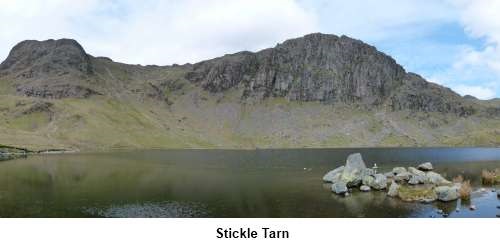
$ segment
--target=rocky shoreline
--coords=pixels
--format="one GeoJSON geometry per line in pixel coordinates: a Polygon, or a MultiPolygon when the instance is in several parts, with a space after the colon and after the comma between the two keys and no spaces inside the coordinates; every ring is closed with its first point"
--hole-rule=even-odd
{"type": "Polygon", "coordinates": [[[29,155],[38,154],[53,154],[70,153],[74,151],[72,151],[61,149],[54,149],[36,150],[31,150],[24,148],[14,147],[10,146],[0,145],[0,161],[5,161],[20,158],[25,158],[29,155]]]}
{"type": "Polygon", "coordinates": [[[386,191],[388,196],[398,198],[406,202],[417,202],[428,203],[436,201],[448,202],[460,199],[469,200],[471,192],[470,181],[465,181],[461,178],[451,181],[439,174],[433,171],[434,168],[430,162],[423,163],[415,167],[396,167],[388,172],[378,172],[376,164],[371,168],[367,168],[360,153],[356,153],[348,156],[346,164],[328,172],[323,176],[323,181],[331,184],[331,189],[334,193],[348,197],[353,188],[357,188],[362,192],[368,192],[372,190],[386,191]]]}

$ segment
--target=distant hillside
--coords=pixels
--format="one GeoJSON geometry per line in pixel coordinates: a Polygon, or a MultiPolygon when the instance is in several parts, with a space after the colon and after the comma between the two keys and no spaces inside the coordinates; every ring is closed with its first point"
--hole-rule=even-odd
{"type": "Polygon", "coordinates": [[[321,34],[311,34],[300,38],[288,40],[274,47],[257,52],[241,52],[193,64],[166,66],[145,66],[117,63],[108,58],[89,56],[82,46],[73,40],[24,41],[15,46],[0,67],[0,145],[5,145],[41,149],[102,150],[118,148],[261,148],[384,146],[500,146],[500,104],[498,100],[482,101],[469,96],[462,97],[449,89],[427,81],[416,74],[407,72],[390,57],[378,51],[374,47],[349,37],[321,34]]]}

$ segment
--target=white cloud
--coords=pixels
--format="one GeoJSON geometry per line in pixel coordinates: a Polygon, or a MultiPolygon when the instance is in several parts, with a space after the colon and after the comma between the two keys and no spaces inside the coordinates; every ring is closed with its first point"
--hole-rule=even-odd
{"type": "MultiPolygon", "coordinates": [[[[321,31],[327,33],[346,34],[381,47],[406,67],[426,76],[436,78],[441,83],[458,91],[473,87],[470,91],[478,97],[489,96],[492,89],[499,96],[500,56],[500,16],[496,13],[500,8],[500,0],[355,0],[351,1],[335,0],[231,0],[141,0],[78,0],[69,2],[65,0],[28,0],[22,1],[0,0],[0,60],[6,57],[9,50],[18,42],[26,39],[73,38],[79,41],[90,54],[107,57],[126,63],[163,64],[193,62],[243,50],[256,50],[273,46],[278,42],[308,33],[321,31]],[[483,47],[472,44],[463,44],[435,41],[435,31],[447,24],[456,27],[458,22],[462,25],[469,36],[486,41],[483,47]]],[[[440,37],[446,39],[455,39],[453,30],[450,37],[440,37]]]]}
{"type": "Polygon", "coordinates": [[[410,40],[417,36],[424,36],[438,24],[449,22],[453,22],[457,18],[457,14],[447,1],[426,0],[353,0],[349,1],[341,0],[321,0],[317,1],[301,0],[304,5],[318,13],[320,17],[322,29],[333,33],[349,35],[366,41],[375,42],[381,41],[386,42],[393,40],[400,41],[405,39],[410,40]]]}
{"type": "Polygon", "coordinates": [[[496,80],[487,84],[484,80],[489,79],[496,79],[500,77],[500,16],[498,12],[500,9],[500,0],[449,0],[460,11],[460,21],[468,35],[474,38],[485,40],[485,46],[480,48],[465,47],[458,56],[456,61],[447,73],[452,74],[458,79],[465,79],[469,81],[476,81],[475,86],[457,85],[452,87],[459,92],[471,91],[471,94],[479,98],[492,98],[496,96],[496,91],[500,90],[500,81],[496,80]]]}
{"type": "Polygon", "coordinates": [[[18,42],[25,39],[42,39],[68,37],[77,39],[85,47],[87,51],[96,55],[108,56],[116,60],[130,63],[153,64],[163,64],[193,62],[243,50],[255,50],[275,45],[279,41],[317,31],[315,15],[308,12],[292,0],[255,0],[251,1],[241,0],[226,1],[222,0],[199,0],[171,1],[150,0],[142,1],[116,1],[94,0],[67,1],[59,0],[39,1],[20,1],[0,0],[0,19],[9,21],[0,21],[0,56],[5,57],[8,49],[18,42]]]}
{"type": "Polygon", "coordinates": [[[461,69],[467,66],[486,66],[492,70],[500,76],[500,1],[482,0],[455,0],[454,2],[461,10],[461,20],[466,31],[472,36],[478,38],[485,38],[487,42],[485,47],[483,49],[479,50],[472,49],[466,52],[461,60],[455,65],[461,69]]]}
{"type": "Polygon", "coordinates": [[[466,95],[471,95],[476,97],[479,99],[485,100],[489,99],[494,98],[496,93],[494,89],[486,87],[480,86],[472,86],[460,84],[455,86],[454,89],[456,92],[463,96],[466,95]]]}

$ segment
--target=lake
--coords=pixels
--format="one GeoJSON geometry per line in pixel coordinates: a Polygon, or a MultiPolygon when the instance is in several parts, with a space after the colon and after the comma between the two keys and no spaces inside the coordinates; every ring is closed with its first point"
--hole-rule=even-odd
{"type": "Polygon", "coordinates": [[[495,217],[500,211],[497,207],[500,203],[494,188],[485,188],[481,192],[480,177],[481,170],[500,168],[500,148],[365,148],[361,149],[295,149],[273,150],[158,150],[48,155],[37,155],[26,158],[0,162],[0,217],[441,217],[436,211],[448,212],[450,217],[495,217]],[[377,162],[380,171],[385,172],[396,166],[414,166],[427,161],[432,162],[436,171],[450,179],[459,174],[472,181],[475,190],[471,202],[478,207],[472,211],[467,208],[472,203],[458,202],[424,204],[420,203],[408,203],[386,196],[385,192],[362,193],[354,190],[349,198],[332,194],[329,185],[322,182],[323,175],[328,171],[344,164],[347,155],[360,151],[368,167],[377,162]],[[457,212],[457,205],[461,210],[457,212]]]}

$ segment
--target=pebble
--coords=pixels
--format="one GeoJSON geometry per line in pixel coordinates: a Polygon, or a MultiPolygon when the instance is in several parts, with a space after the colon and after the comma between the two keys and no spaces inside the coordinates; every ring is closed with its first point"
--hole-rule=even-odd
{"type": "Polygon", "coordinates": [[[500,214],[496,214],[496,217],[500,218],[500,214]]]}
{"type": "Polygon", "coordinates": [[[460,212],[460,209],[459,208],[455,208],[457,209],[454,211],[459,212],[460,212]]]}
{"type": "Polygon", "coordinates": [[[499,206],[498,204],[497,209],[500,209],[500,205],[499,206]]]}
{"type": "Polygon", "coordinates": [[[350,195],[349,192],[345,192],[344,196],[347,197],[350,195]]]}
{"type": "Polygon", "coordinates": [[[474,205],[472,205],[468,208],[471,210],[476,210],[476,206],[474,205]]]}
{"type": "Polygon", "coordinates": [[[485,192],[487,190],[485,188],[481,188],[480,190],[481,192],[485,192]]]}
{"type": "Polygon", "coordinates": [[[443,213],[442,216],[446,218],[447,217],[450,215],[447,213],[443,213]]]}
{"type": "Polygon", "coordinates": [[[443,210],[439,209],[437,211],[438,214],[442,214],[443,212],[443,210]]]}

